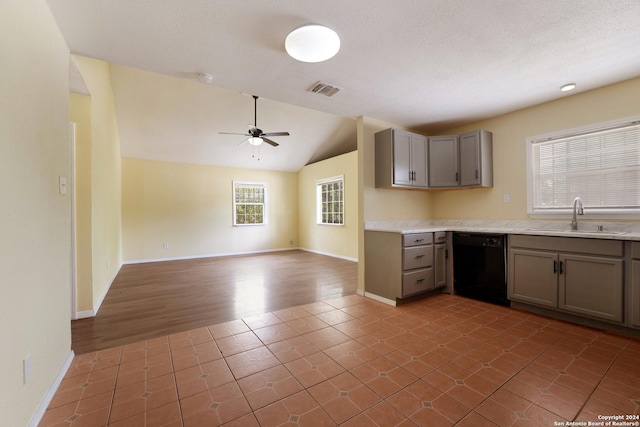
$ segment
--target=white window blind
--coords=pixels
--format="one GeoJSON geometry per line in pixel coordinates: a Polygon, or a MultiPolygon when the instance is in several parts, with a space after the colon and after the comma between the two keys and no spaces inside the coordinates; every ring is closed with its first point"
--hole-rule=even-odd
{"type": "Polygon", "coordinates": [[[613,126],[530,141],[530,189],[532,197],[531,213],[553,212],[570,209],[575,197],[579,196],[590,213],[599,212],[627,212],[640,209],[640,122],[634,121],[613,126]]]}

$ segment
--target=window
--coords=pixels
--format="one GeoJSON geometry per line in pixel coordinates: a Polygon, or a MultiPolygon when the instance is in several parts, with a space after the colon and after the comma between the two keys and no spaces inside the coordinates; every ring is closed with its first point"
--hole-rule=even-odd
{"type": "Polygon", "coordinates": [[[323,224],[344,225],[344,176],[338,176],[317,181],[317,224],[323,224]]]}
{"type": "Polygon", "coordinates": [[[561,213],[570,211],[575,197],[581,197],[586,213],[631,213],[640,211],[640,116],[632,118],[527,139],[528,187],[528,213],[533,214],[561,213]]]}
{"type": "Polygon", "coordinates": [[[267,223],[266,211],[267,187],[265,183],[254,183],[233,181],[234,191],[234,225],[238,226],[243,225],[263,225],[267,223]]]}

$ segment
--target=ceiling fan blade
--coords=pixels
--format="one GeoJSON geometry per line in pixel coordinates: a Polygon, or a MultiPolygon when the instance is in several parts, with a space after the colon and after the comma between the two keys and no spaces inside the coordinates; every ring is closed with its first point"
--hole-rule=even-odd
{"type": "Polygon", "coordinates": [[[278,142],[277,144],[276,142],[264,137],[264,135],[260,138],[265,142],[275,147],[279,146],[278,142]]]}
{"type": "Polygon", "coordinates": [[[236,135],[240,135],[249,137],[252,136],[252,135],[244,133],[235,133],[223,132],[219,132],[219,134],[236,135]]]}
{"type": "Polygon", "coordinates": [[[249,135],[249,137],[242,140],[238,145],[239,146],[243,145],[244,143],[248,142],[251,137],[249,135]]]}
{"type": "Polygon", "coordinates": [[[289,132],[271,132],[267,133],[262,133],[261,136],[273,137],[274,136],[288,136],[290,135],[289,132]]]}

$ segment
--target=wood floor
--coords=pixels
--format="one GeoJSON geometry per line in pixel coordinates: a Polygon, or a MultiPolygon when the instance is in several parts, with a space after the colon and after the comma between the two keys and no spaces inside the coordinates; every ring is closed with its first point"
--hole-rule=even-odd
{"type": "Polygon", "coordinates": [[[298,250],[261,254],[124,265],[112,285],[96,317],[72,322],[72,348],[76,354],[80,354],[157,337],[291,307],[354,294],[357,289],[357,263],[298,250]]]}

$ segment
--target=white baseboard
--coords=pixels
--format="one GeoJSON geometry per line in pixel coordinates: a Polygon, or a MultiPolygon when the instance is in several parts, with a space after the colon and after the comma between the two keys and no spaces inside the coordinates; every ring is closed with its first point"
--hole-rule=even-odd
{"type": "Polygon", "coordinates": [[[74,357],[74,353],[72,349],[67,358],[60,369],[52,385],[49,389],[40,403],[36,411],[31,418],[28,425],[30,427],[37,427],[44,415],[47,408],[51,402],[54,396],[66,374],[71,364],[74,357]]]}
{"type": "Polygon", "coordinates": [[[77,312],[74,320],[84,319],[86,318],[95,317],[95,312],[92,308],[92,310],[86,310],[77,312]]]}
{"type": "Polygon", "coordinates": [[[222,257],[226,256],[247,255],[264,253],[284,251],[297,250],[301,248],[282,248],[280,249],[274,249],[253,251],[239,252],[224,253],[212,254],[205,254],[190,256],[175,257],[161,258],[147,259],[133,260],[123,261],[123,265],[137,264],[142,263],[160,262],[169,261],[184,260],[205,258],[222,257]]]}
{"type": "Polygon", "coordinates": [[[93,309],[89,310],[85,310],[76,312],[75,320],[83,319],[88,318],[95,317],[97,314],[105,298],[120,270],[123,264],[121,263],[120,265],[113,275],[102,293],[93,309]]]}
{"type": "Polygon", "coordinates": [[[375,300],[392,306],[397,306],[396,301],[392,300],[379,296],[375,294],[364,292],[364,296],[375,300]]]}
{"type": "Polygon", "coordinates": [[[365,291],[360,289],[357,289],[356,292],[356,294],[361,296],[365,296],[365,291]]]}
{"type": "Polygon", "coordinates": [[[300,250],[301,250],[321,255],[328,256],[354,262],[358,262],[357,258],[341,256],[341,255],[334,254],[322,251],[315,250],[307,248],[300,248],[300,250]]]}

